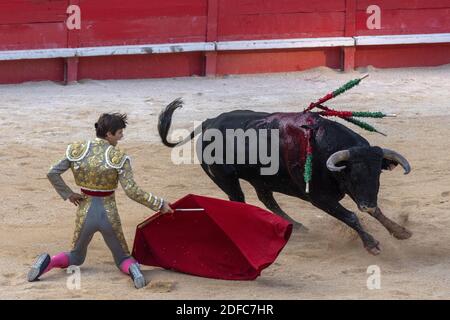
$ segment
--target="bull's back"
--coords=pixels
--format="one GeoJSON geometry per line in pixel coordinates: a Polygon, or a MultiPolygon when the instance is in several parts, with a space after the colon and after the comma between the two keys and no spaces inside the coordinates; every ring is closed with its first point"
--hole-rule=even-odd
{"type": "Polygon", "coordinates": [[[203,129],[217,129],[221,130],[228,129],[244,129],[252,128],[255,121],[263,119],[271,114],[264,112],[257,112],[250,110],[236,110],[234,111],[226,112],[221,114],[214,118],[210,118],[204,121],[203,129]]]}

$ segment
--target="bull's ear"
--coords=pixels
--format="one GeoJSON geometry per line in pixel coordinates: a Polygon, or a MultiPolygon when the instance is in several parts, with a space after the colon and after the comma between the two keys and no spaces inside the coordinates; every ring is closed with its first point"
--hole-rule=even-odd
{"type": "Polygon", "coordinates": [[[397,162],[391,160],[385,159],[383,159],[382,162],[382,168],[383,170],[387,170],[391,171],[395,169],[398,164],[397,162]]]}

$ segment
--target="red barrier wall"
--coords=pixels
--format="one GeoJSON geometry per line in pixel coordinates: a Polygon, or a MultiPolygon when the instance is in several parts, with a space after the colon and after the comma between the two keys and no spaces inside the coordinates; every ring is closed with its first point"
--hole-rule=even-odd
{"type": "Polygon", "coordinates": [[[199,42],[206,41],[207,0],[166,0],[160,1],[138,0],[130,0],[126,1],[120,0],[81,0],[79,5],[81,9],[82,19],[82,29],[78,31],[79,37],[78,46],[125,45],[154,43],[199,42]]]}
{"type": "Polygon", "coordinates": [[[446,33],[450,32],[450,0],[379,0],[375,1],[371,0],[357,0],[356,27],[356,35],[363,35],[415,34],[441,33],[446,33]],[[371,4],[376,4],[382,9],[381,22],[381,30],[368,30],[366,26],[367,15],[366,10],[371,4]]]}
{"type": "MultiPolygon", "coordinates": [[[[450,33],[450,0],[283,0],[57,0],[0,0],[0,51],[9,50],[64,48],[165,43],[304,38],[415,34],[450,33]],[[81,30],[70,30],[66,29],[67,7],[73,3],[81,7],[81,30]],[[365,26],[369,14],[365,11],[372,3],[381,7],[381,30],[370,30],[365,26]]],[[[148,55],[88,57],[79,58],[0,61],[0,83],[13,83],[34,80],[61,80],[162,77],[221,74],[296,71],[318,66],[348,69],[355,67],[371,65],[382,67],[428,66],[450,63],[449,43],[424,45],[366,46],[361,47],[230,51],[160,54],[148,55]]]]}
{"type": "Polygon", "coordinates": [[[281,1],[271,0],[223,0],[219,2],[219,20],[218,41],[241,40],[270,39],[292,38],[331,37],[344,35],[345,13],[345,0],[332,0],[310,1],[288,0],[281,1]]]}

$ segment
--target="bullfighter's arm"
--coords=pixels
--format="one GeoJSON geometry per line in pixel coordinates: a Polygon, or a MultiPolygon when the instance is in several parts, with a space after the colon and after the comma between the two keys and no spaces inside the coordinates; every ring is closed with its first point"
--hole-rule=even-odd
{"type": "Polygon", "coordinates": [[[65,157],[50,168],[49,172],[47,173],[47,177],[55,189],[58,194],[65,200],[69,198],[74,192],[67,185],[62,178],[61,175],[70,168],[70,161],[65,157]]]}
{"type": "Polygon", "coordinates": [[[131,160],[127,159],[119,171],[119,181],[127,196],[133,200],[155,211],[159,211],[163,207],[164,201],[163,199],[152,194],[144,191],[138,186],[134,180],[130,161],[131,160]]]}

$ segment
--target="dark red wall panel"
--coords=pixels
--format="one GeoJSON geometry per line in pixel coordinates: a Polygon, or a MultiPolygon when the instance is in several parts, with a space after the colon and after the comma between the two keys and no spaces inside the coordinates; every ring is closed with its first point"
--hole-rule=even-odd
{"type": "Polygon", "coordinates": [[[147,0],[135,0],[131,1],[117,0],[80,0],[80,6],[82,9],[83,19],[91,20],[109,20],[124,19],[128,20],[141,19],[151,17],[157,17],[206,16],[207,12],[207,0],[167,0],[163,1],[147,0]]]}
{"type": "Polygon", "coordinates": [[[66,11],[69,1],[67,0],[2,0],[0,3],[0,25],[9,24],[23,24],[49,22],[63,22],[66,18],[66,11]]]}
{"type": "Polygon", "coordinates": [[[142,78],[165,77],[174,77],[198,75],[203,75],[204,71],[204,57],[203,53],[177,53],[174,54],[138,55],[134,56],[119,56],[89,57],[81,58],[78,65],[79,68],[78,73],[78,79],[125,79],[142,78]]]}
{"type": "Polygon", "coordinates": [[[64,63],[63,59],[38,59],[34,60],[27,60],[5,61],[0,61],[0,83],[18,83],[26,81],[37,81],[44,80],[59,81],[59,82],[64,80],[64,63]]]}
{"type": "Polygon", "coordinates": [[[450,0],[376,0],[378,1],[370,0],[357,0],[357,9],[364,11],[371,5],[378,5],[382,10],[405,9],[415,10],[416,9],[421,9],[428,8],[426,9],[435,8],[450,8],[450,0]]]}
{"type": "Polygon", "coordinates": [[[367,19],[370,15],[365,12],[367,11],[358,11],[356,17],[356,25],[357,35],[381,35],[404,34],[438,33],[446,33],[450,32],[450,4],[448,8],[423,8],[419,10],[405,9],[396,9],[390,10],[381,8],[381,19],[380,29],[369,30],[366,25],[367,23],[367,19]]]}
{"type": "Polygon", "coordinates": [[[276,1],[272,0],[220,0],[220,10],[222,15],[240,15],[269,14],[292,13],[311,12],[315,13],[320,12],[326,12],[345,11],[345,0],[312,0],[308,1],[290,0],[280,0],[276,1]]]}
{"type": "Polygon", "coordinates": [[[274,15],[242,15],[223,18],[219,17],[218,41],[243,40],[274,39],[292,38],[344,36],[344,28],[345,12],[325,12],[320,14],[314,13],[290,13],[274,15]]]}
{"type": "Polygon", "coordinates": [[[380,68],[407,67],[422,66],[436,66],[450,63],[450,44],[429,44],[427,45],[413,45],[391,46],[376,46],[358,47],[355,56],[355,66],[359,67],[371,65],[380,68]]]}
{"type": "Polygon", "coordinates": [[[196,42],[206,41],[207,9],[207,0],[178,0],[156,1],[135,0],[131,1],[81,0],[80,5],[82,12],[82,20],[81,29],[78,33],[79,47],[110,45],[127,45],[151,43],[196,42]]]}
{"type": "Polygon", "coordinates": [[[343,36],[344,32],[345,8],[345,1],[341,0],[337,1],[326,0],[318,1],[304,1],[282,0],[278,1],[268,0],[257,1],[257,0],[242,1],[236,0],[220,0],[219,4],[218,31],[218,39],[223,41],[232,40],[278,39],[283,38],[318,37],[333,36],[343,36]]]}
{"type": "Polygon", "coordinates": [[[41,23],[19,24],[12,24],[0,25],[0,50],[10,50],[33,49],[56,48],[63,48],[67,46],[67,35],[65,29],[65,24],[61,22],[57,22],[55,23],[41,23]]]}
{"type": "Polygon", "coordinates": [[[206,17],[151,17],[146,19],[134,20],[98,21],[84,21],[82,27],[79,33],[79,47],[93,46],[124,45],[156,43],[191,42],[201,42],[206,40],[206,17]]]}
{"type": "Polygon", "coordinates": [[[228,52],[222,52],[218,54],[217,61],[217,74],[232,74],[282,72],[294,71],[298,71],[321,66],[327,66],[331,68],[339,68],[341,57],[340,48],[326,48],[322,49],[292,50],[285,51],[283,50],[276,50],[228,52]]]}

